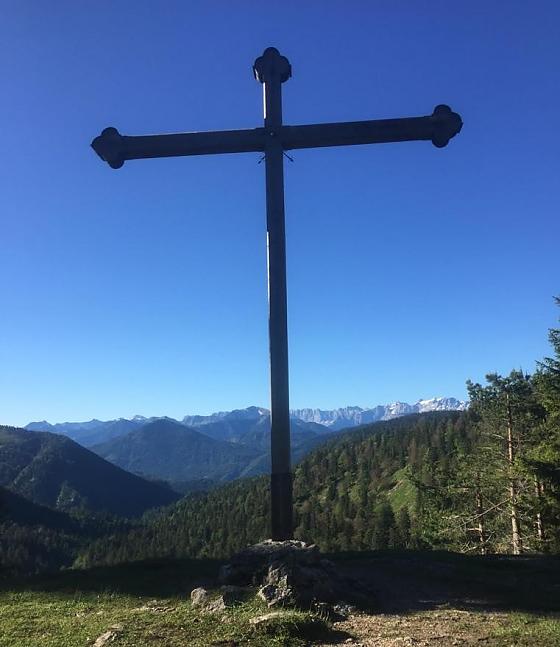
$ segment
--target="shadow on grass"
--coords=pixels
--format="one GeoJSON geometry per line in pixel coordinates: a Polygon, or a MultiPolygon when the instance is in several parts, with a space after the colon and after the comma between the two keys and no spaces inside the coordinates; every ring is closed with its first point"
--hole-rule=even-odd
{"type": "Polygon", "coordinates": [[[144,597],[164,598],[189,596],[191,590],[197,586],[209,585],[216,580],[221,561],[209,559],[170,559],[126,563],[80,570],[69,570],[54,574],[0,581],[0,590],[21,591],[38,591],[64,593],[74,595],[78,592],[106,593],[111,592],[144,597]]]}
{"type": "Polygon", "coordinates": [[[297,616],[292,615],[288,612],[285,616],[279,616],[272,619],[263,626],[256,629],[256,633],[264,637],[269,636],[283,636],[286,638],[295,638],[306,641],[306,644],[316,644],[321,643],[338,644],[347,642],[352,639],[351,635],[345,631],[341,631],[327,622],[317,617],[308,614],[297,616]]]}
{"type": "Polygon", "coordinates": [[[378,610],[385,613],[403,613],[445,607],[477,611],[560,611],[560,556],[528,555],[517,556],[507,555],[477,556],[440,551],[369,551],[332,554],[326,556],[336,563],[342,575],[354,577],[370,590],[378,601],[378,610]]]}
{"type": "MultiPolygon", "coordinates": [[[[560,611],[560,556],[527,555],[521,556],[470,556],[447,552],[425,551],[369,551],[330,554],[326,556],[336,564],[339,572],[356,590],[371,596],[370,612],[405,613],[444,607],[477,611],[560,611]]],[[[223,561],[210,559],[180,559],[176,560],[153,560],[80,570],[69,570],[56,574],[24,579],[0,580],[0,590],[56,592],[63,595],[74,596],[78,593],[118,593],[151,598],[187,598],[194,587],[201,586],[212,588],[217,586],[217,574],[223,561]]]]}

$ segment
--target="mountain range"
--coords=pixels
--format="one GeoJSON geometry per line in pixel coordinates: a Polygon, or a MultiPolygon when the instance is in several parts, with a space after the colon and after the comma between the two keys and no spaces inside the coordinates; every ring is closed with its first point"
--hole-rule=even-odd
{"type": "MultiPolygon", "coordinates": [[[[57,439],[70,443],[65,449],[66,454],[76,452],[80,443],[83,451],[79,464],[104,459],[93,471],[97,476],[109,467],[115,466],[142,479],[167,482],[176,492],[182,493],[209,488],[218,483],[266,473],[270,470],[270,412],[266,409],[254,406],[243,409],[216,413],[207,416],[195,415],[186,416],[180,421],[165,417],[121,419],[106,421],[94,420],[78,423],[69,422],[52,425],[44,421],[27,424],[26,444],[30,446],[34,436],[50,439],[47,445],[54,448],[57,439]]],[[[416,413],[466,409],[466,404],[453,398],[433,398],[429,400],[420,400],[412,405],[400,402],[370,408],[350,407],[332,410],[304,409],[292,411],[291,424],[292,463],[296,464],[311,451],[343,430],[416,413]]],[[[47,496],[35,480],[17,476],[26,485],[24,489],[11,488],[39,503],[63,508],[65,499],[84,497],[93,508],[103,507],[91,500],[92,494],[85,491],[83,482],[77,488],[71,483],[48,479],[53,494],[47,496]]],[[[150,506],[139,502],[139,510],[134,509],[134,514],[150,506]]],[[[67,471],[74,462],[68,460],[63,471],[67,471]]],[[[143,485],[162,486],[142,480],[143,485]]],[[[73,470],[74,474],[86,474],[84,470],[73,470]]],[[[130,514],[131,506],[120,506],[130,514]]],[[[49,453],[37,448],[42,457],[49,453]]],[[[7,483],[0,478],[0,485],[7,483]]]]}
{"type": "MultiPolygon", "coordinates": [[[[32,422],[24,427],[31,431],[47,431],[64,435],[87,447],[91,447],[125,435],[132,431],[156,420],[166,419],[192,427],[213,438],[237,442],[255,422],[269,416],[269,411],[261,407],[251,406],[244,409],[214,413],[210,415],[187,415],[180,421],[165,417],[150,417],[136,416],[131,419],[120,418],[115,420],[103,421],[95,419],[85,422],[65,422],[53,424],[46,421],[32,422]]],[[[292,419],[316,425],[309,428],[317,433],[338,430],[384,420],[388,420],[413,413],[421,413],[433,411],[465,410],[469,404],[452,397],[437,397],[429,399],[421,399],[413,404],[398,402],[367,408],[351,406],[329,410],[315,409],[311,408],[295,409],[291,411],[292,419]]]]}
{"type": "Polygon", "coordinates": [[[293,410],[291,415],[306,422],[318,423],[327,427],[332,430],[338,430],[346,428],[375,422],[388,420],[415,413],[423,413],[435,411],[450,411],[457,410],[462,411],[467,409],[468,403],[452,397],[437,397],[429,399],[421,399],[413,404],[398,401],[388,404],[365,409],[357,406],[352,406],[330,410],[312,409],[308,408],[293,410]]]}

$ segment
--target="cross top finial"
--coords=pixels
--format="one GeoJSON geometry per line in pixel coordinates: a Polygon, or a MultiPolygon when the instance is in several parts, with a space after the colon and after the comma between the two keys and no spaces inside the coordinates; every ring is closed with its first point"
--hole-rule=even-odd
{"type": "Polygon", "coordinates": [[[266,83],[275,78],[279,79],[282,84],[291,77],[291,66],[287,58],[281,55],[276,47],[267,47],[263,53],[263,55],[257,58],[253,66],[253,70],[256,80],[262,83],[266,83]]]}

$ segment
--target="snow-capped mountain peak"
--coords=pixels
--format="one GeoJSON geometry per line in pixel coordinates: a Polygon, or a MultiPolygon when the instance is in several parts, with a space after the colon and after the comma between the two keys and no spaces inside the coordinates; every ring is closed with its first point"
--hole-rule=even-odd
{"type": "Polygon", "coordinates": [[[315,422],[326,426],[334,430],[390,419],[414,413],[421,413],[433,411],[465,410],[469,404],[451,397],[436,397],[428,399],[421,399],[413,404],[398,401],[365,409],[357,406],[340,408],[332,410],[310,409],[292,410],[292,416],[307,422],[315,422]]]}

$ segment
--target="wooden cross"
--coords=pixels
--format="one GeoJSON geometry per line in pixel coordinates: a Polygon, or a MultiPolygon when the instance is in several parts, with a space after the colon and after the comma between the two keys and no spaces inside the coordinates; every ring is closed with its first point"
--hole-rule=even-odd
{"type": "Polygon", "coordinates": [[[126,160],[148,158],[247,152],[259,152],[265,155],[268,271],[270,368],[271,378],[271,521],[272,540],[283,540],[293,538],[292,485],[290,458],[290,427],[288,369],[286,272],[283,162],[284,151],[293,149],[420,140],[429,140],[437,147],[444,147],[461,129],[463,120],[446,105],[438,105],[431,115],[422,117],[292,126],[282,125],[282,84],[292,76],[290,62],[274,48],[269,46],[255,62],[253,68],[255,77],[264,87],[264,127],[252,129],[139,136],[123,136],[114,128],[106,128],[91,144],[96,153],[114,169],[120,168],[126,160]]]}

